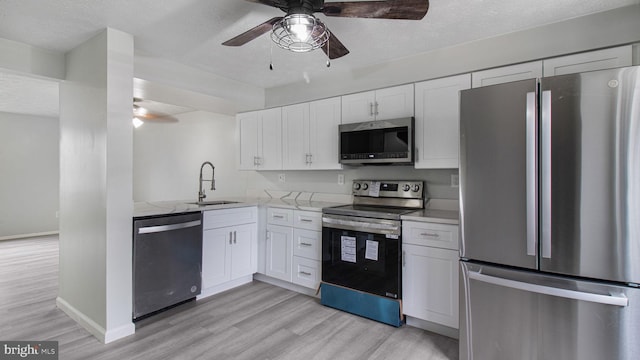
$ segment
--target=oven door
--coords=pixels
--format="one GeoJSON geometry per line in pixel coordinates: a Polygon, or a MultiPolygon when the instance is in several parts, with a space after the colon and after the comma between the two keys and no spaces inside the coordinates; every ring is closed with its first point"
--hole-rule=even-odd
{"type": "Polygon", "coordinates": [[[401,299],[401,222],[396,220],[389,220],[323,214],[322,243],[322,281],[328,283],[394,299],[401,299]]]}

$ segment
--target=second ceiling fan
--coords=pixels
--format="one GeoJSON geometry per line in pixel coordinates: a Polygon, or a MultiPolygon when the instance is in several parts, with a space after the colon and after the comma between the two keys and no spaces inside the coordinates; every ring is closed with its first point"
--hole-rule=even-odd
{"type": "Polygon", "coordinates": [[[278,8],[287,14],[284,16],[271,18],[263,23],[223,43],[227,46],[240,46],[270,31],[272,40],[280,47],[296,52],[304,52],[321,48],[330,59],[334,59],[347,55],[349,51],[325,25],[312,14],[319,12],[331,17],[373,18],[384,19],[419,20],[425,16],[429,7],[429,0],[405,0],[326,2],[322,0],[245,0],[278,8]]]}

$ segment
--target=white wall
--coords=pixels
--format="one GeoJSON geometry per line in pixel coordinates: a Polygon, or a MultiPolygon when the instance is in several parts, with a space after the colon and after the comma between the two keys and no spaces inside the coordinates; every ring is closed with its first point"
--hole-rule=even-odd
{"type": "MultiPolygon", "coordinates": [[[[197,200],[200,168],[203,162],[210,161],[215,167],[216,191],[207,190],[210,183],[204,182],[208,199],[230,196],[240,196],[245,195],[247,172],[238,172],[236,162],[237,144],[235,118],[232,116],[216,114],[202,111],[196,111],[175,116],[180,120],[174,123],[156,123],[149,121],[142,126],[134,130],[133,170],[133,197],[135,202],[148,201],[177,200],[197,200]]],[[[210,179],[211,169],[207,166],[204,171],[204,179],[210,179]]]]}
{"type": "Polygon", "coordinates": [[[60,86],[60,221],[59,292],[56,305],[99,339],[105,343],[133,333],[135,329],[131,321],[132,305],[132,248],[131,243],[133,207],[132,198],[132,141],[131,108],[133,73],[133,36],[112,29],[108,29],[70,51],[66,56],[66,79],[60,86]]]}
{"type": "Polygon", "coordinates": [[[58,219],[56,215],[58,210],[59,164],[59,120],[55,118],[7,113],[0,112],[0,239],[54,232],[58,232],[58,219]]]}

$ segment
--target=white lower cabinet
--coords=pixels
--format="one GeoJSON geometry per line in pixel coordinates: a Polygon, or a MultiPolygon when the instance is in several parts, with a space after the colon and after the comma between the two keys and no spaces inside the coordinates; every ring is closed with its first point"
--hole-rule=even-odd
{"type": "Polygon", "coordinates": [[[318,287],[321,277],[320,261],[312,260],[294,255],[293,260],[293,277],[292,282],[299,285],[314,289],[318,287]]]}
{"type": "Polygon", "coordinates": [[[290,282],[292,281],[292,267],[291,263],[292,257],[292,249],[293,229],[286,226],[267,224],[266,261],[266,275],[271,277],[290,282]]]}
{"type": "Polygon", "coordinates": [[[459,295],[459,257],[457,247],[457,225],[437,224],[403,221],[403,311],[406,315],[452,328],[459,329],[459,311],[458,307],[459,295]],[[428,246],[436,244],[441,247],[428,246]],[[455,249],[451,248],[455,245],[455,249]]]}
{"type": "Polygon", "coordinates": [[[245,208],[240,208],[213,210],[204,212],[203,233],[202,285],[203,294],[211,296],[211,289],[240,278],[251,275],[257,271],[257,210],[254,206],[245,208]]]}
{"type": "Polygon", "coordinates": [[[321,212],[274,208],[269,208],[267,214],[266,275],[278,279],[306,287],[316,289],[320,283],[321,275],[321,212]]]}

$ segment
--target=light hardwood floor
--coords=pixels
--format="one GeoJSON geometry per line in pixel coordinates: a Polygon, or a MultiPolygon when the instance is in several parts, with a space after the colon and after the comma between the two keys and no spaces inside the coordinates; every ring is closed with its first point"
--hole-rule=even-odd
{"type": "Polygon", "coordinates": [[[252,283],[200,301],[189,303],[137,323],[135,335],[104,345],[99,342],[56,307],[58,264],[58,247],[57,236],[31,239],[0,241],[0,340],[53,340],[59,342],[60,359],[293,359],[341,359],[458,359],[458,344],[456,340],[407,326],[396,328],[319,305],[318,299],[256,281],[252,283]]]}

